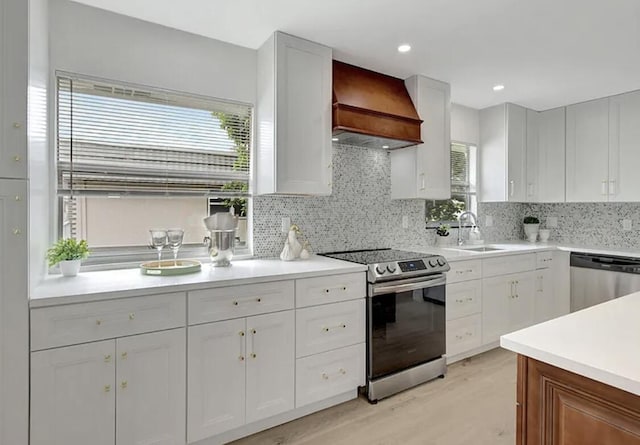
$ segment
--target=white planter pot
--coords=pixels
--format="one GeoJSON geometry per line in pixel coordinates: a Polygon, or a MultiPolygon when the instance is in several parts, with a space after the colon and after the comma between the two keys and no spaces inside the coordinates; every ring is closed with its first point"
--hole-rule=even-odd
{"type": "Polygon", "coordinates": [[[443,247],[450,246],[451,244],[451,237],[449,236],[444,237],[442,236],[436,235],[435,243],[436,247],[443,247]]]}
{"type": "Polygon", "coordinates": [[[62,261],[59,263],[61,272],[63,276],[69,277],[73,277],[77,275],[80,269],[81,264],[81,260],[72,260],[62,261]]]}
{"type": "Polygon", "coordinates": [[[523,224],[524,227],[525,239],[529,237],[530,235],[538,233],[540,224],[538,223],[536,224],[523,224]]]}

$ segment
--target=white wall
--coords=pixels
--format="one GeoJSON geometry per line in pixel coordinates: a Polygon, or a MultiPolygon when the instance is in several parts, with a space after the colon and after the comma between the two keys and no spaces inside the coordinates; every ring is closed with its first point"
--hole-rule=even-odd
{"type": "Polygon", "coordinates": [[[479,110],[456,104],[452,104],[451,111],[451,140],[457,142],[463,142],[478,145],[479,143],[479,110]]]}
{"type": "Polygon", "coordinates": [[[50,24],[51,70],[59,70],[156,87],[255,104],[256,88],[256,51],[101,10],[65,0],[50,0],[50,24]]]}

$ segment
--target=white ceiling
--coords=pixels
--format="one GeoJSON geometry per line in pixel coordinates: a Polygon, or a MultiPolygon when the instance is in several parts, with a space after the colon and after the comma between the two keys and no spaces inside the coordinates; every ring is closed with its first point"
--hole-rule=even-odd
{"type": "Polygon", "coordinates": [[[251,48],[258,48],[274,30],[279,30],[334,47],[334,58],[403,78],[417,73],[451,83],[453,102],[477,108],[481,108],[506,101],[541,110],[640,88],[640,0],[225,0],[76,0],[81,3],[251,48]],[[399,43],[411,43],[413,51],[400,55],[396,49],[399,43]],[[499,82],[507,87],[501,92],[494,92],[491,87],[499,82]]]}

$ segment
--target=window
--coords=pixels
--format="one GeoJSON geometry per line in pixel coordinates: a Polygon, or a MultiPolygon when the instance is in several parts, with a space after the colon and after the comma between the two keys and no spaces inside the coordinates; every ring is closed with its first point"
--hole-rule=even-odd
{"type": "Polygon", "coordinates": [[[447,200],[439,200],[427,201],[426,206],[426,215],[427,227],[436,227],[443,222],[452,225],[457,224],[457,218],[459,214],[465,211],[471,211],[477,214],[477,150],[475,146],[467,144],[457,143],[451,143],[451,199],[447,200]]]}
{"type": "MultiPolygon", "coordinates": [[[[148,249],[148,229],[160,227],[179,227],[185,229],[185,244],[195,247],[202,256],[206,253],[201,244],[206,232],[202,219],[213,212],[234,210],[241,220],[249,216],[249,187],[252,107],[248,105],[57,72],[56,166],[60,236],[86,238],[96,257],[107,256],[112,262],[118,254],[154,257],[148,249]]],[[[238,236],[239,248],[249,248],[250,238],[246,222],[239,224],[238,236]]]]}

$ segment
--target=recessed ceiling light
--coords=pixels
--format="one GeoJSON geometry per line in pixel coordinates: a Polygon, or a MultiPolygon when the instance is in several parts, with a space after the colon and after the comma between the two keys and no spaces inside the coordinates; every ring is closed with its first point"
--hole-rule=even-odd
{"type": "Polygon", "coordinates": [[[389,145],[383,145],[382,148],[384,149],[388,149],[389,147],[389,145]]]}
{"type": "Polygon", "coordinates": [[[493,90],[496,91],[500,91],[504,89],[505,87],[504,85],[500,84],[493,86],[493,90]]]}
{"type": "Polygon", "coordinates": [[[334,137],[333,136],[332,141],[337,142],[335,141],[339,141],[339,138],[338,137],[334,137]]]}
{"type": "Polygon", "coordinates": [[[408,44],[401,44],[403,45],[399,45],[397,49],[399,52],[404,53],[408,52],[411,50],[411,46],[408,44]]]}

